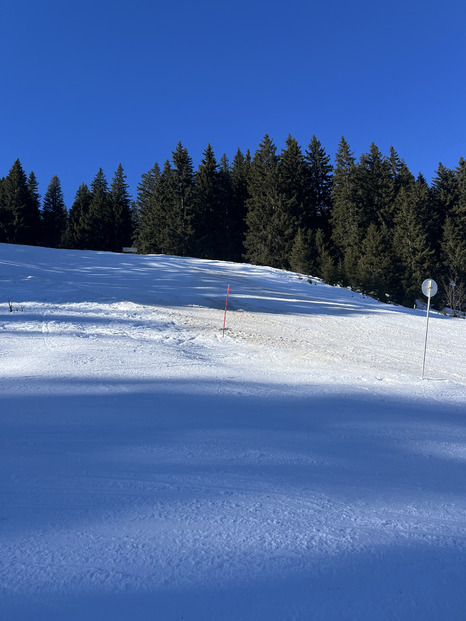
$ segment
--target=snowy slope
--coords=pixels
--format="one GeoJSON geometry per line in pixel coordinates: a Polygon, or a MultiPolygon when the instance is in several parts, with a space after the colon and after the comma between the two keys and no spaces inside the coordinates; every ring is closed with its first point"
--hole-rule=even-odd
{"type": "Polygon", "coordinates": [[[425,313],[377,303],[353,292],[269,268],[164,256],[133,256],[0,245],[0,620],[64,619],[319,620],[464,620],[466,608],[466,321],[431,314],[425,378],[420,380],[425,329],[425,313]],[[227,285],[230,289],[225,338],[221,338],[227,285]]]}

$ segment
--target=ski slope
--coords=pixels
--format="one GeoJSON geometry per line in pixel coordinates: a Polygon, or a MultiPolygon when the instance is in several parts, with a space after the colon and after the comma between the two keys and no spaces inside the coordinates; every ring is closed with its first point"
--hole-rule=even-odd
{"type": "Polygon", "coordinates": [[[271,268],[164,256],[128,256],[109,253],[57,250],[0,244],[0,619],[7,621],[103,620],[350,621],[465,620],[466,609],[466,321],[431,313],[424,381],[420,379],[426,322],[424,312],[381,304],[360,294],[271,268]],[[231,285],[224,339],[222,333],[227,285],[231,285]]]}

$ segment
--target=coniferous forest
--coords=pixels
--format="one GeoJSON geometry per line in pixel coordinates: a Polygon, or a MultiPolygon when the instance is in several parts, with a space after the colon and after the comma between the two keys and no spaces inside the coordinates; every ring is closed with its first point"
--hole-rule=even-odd
{"type": "Polygon", "coordinates": [[[41,203],[37,180],[33,172],[27,175],[18,159],[0,183],[0,242],[61,248],[122,251],[123,247],[134,246],[141,253],[157,253],[251,263],[287,269],[321,278],[328,283],[347,286],[383,301],[412,306],[421,296],[421,283],[430,276],[439,283],[439,295],[432,301],[457,313],[466,310],[466,161],[462,157],[454,170],[440,164],[430,186],[420,173],[416,179],[393,148],[384,156],[374,143],[357,160],[346,140],[341,138],[333,163],[315,135],[305,150],[290,135],[281,152],[266,134],[253,155],[238,150],[230,163],[224,154],[218,161],[209,144],[196,171],[187,149],[179,142],[170,159],[142,174],[135,198],[130,195],[123,168],[120,164],[109,184],[101,168],[90,184],[80,184],[71,207],[66,208],[59,178],[53,176],[41,203]]]}

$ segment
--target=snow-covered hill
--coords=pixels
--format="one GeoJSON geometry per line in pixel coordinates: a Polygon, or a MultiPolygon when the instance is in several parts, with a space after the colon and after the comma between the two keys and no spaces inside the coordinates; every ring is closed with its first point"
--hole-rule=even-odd
{"type": "Polygon", "coordinates": [[[425,380],[420,380],[425,330],[425,313],[378,303],[353,292],[269,268],[164,256],[128,256],[108,253],[54,250],[0,244],[0,618],[8,621],[73,619],[202,620],[464,620],[466,603],[466,321],[431,314],[425,380]],[[231,285],[224,339],[222,333],[227,285],[231,285]]]}

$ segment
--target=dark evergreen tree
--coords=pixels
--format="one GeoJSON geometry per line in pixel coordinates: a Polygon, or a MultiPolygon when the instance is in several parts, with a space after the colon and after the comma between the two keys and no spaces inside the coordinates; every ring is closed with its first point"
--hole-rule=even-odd
{"type": "Polygon", "coordinates": [[[457,176],[455,171],[447,168],[440,163],[432,183],[432,197],[436,210],[435,216],[436,218],[436,225],[442,227],[447,216],[458,205],[460,196],[457,176]]]}
{"type": "Polygon", "coordinates": [[[343,282],[350,284],[356,284],[357,280],[356,275],[357,267],[363,235],[362,219],[357,197],[357,186],[355,158],[346,140],[342,136],[335,158],[336,163],[333,174],[332,197],[333,202],[330,217],[332,236],[337,252],[337,259],[340,265],[340,270],[343,282]]]}
{"type": "Polygon", "coordinates": [[[466,230],[464,225],[456,215],[454,211],[452,214],[447,216],[445,221],[441,243],[441,255],[443,270],[447,281],[460,282],[466,280],[466,230]]]}
{"type": "Polygon", "coordinates": [[[307,150],[305,159],[308,167],[309,182],[308,191],[308,223],[304,222],[304,226],[315,230],[320,228],[327,234],[329,231],[329,220],[332,204],[333,167],[330,163],[330,158],[326,153],[320,142],[314,134],[307,150]]]}
{"type": "Polygon", "coordinates": [[[102,169],[100,168],[91,184],[91,188],[92,198],[89,206],[88,217],[88,224],[89,234],[88,249],[95,250],[114,250],[115,246],[114,223],[111,203],[106,179],[102,169]]]}
{"type": "Polygon", "coordinates": [[[402,186],[396,199],[395,228],[393,238],[393,248],[396,261],[399,290],[396,301],[409,306],[413,305],[419,294],[421,284],[429,275],[433,275],[435,270],[434,252],[429,242],[429,238],[425,225],[425,211],[429,196],[428,188],[421,176],[417,181],[411,180],[411,184],[402,186]]]}
{"type": "Polygon", "coordinates": [[[294,240],[289,259],[290,267],[292,271],[304,274],[314,274],[313,270],[314,268],[311,252],[311,248],[312,244],[311,239],[312,233],[309,231],[304,232],[301,228],[299,228],[294,240]]]}
{"type": "Polygon", "coordinates": [[[89,249],[92,245],[90,223],[89,210],[92,199],[92,195],[87,185],[83,183],[80,186],[76,194],[75,199],[68,213],[66,227],[61,242],[61,246],[65,248],[76,249],[89,249]]]}
{"type": "Polygon", "coordinates": [[[217,164],[212,146],[209,144],[205,150],[204,155],[195,177],[196,185],[193,204],[192,231],[193,229],[191,252],[195,257],[217,259],[225,242],[224,230],[225,224],[221,211],[220,177],[217,164]]]}
{"type": "Polygon", "coordinates": [[[235,260],[234,253],[234,248],[235,240],[233,239],[235,222],[234,223],[233,202],[233,192],[230,167],[226,153],[220,159],[218,173],[218,186],[219,208],[218,214],[219,222],[219,229],[217,241],[217,254],[216,258],[220,260],[230,261],[235,260]]]}
{"type": "Polygon", "coordinates": [[[231,196],[228,223],[229,221],[229,245],[228,260],[242,262],[244,251],[244,242],[246,231],[247,201],[249,197],[249,192],[248,188],[251,165],[251,158],[249,149],[244,156],[239,147],[233,159],[229,176],[231,196]]]}
{"type": "Polygon", "coordinates": [[[329,284],[334,284],[337,280],[337,270],[335,265],[335,261],[333,257],[328,243],[325,237],[325,232],[321,229],[317,229],[315,236],[315,262],[317,271],[316,272],[319,277],[329,284]]]}
{"type": "Polygon", "coordinates": [[[367,230],[368,226],[373,222],[379,227],[383,224],[389,232],[393,225],[395,190],[395,185],[389,161],[382,154],[373,142],[370,146],[369,153],[362,155],[356,169],[356,181],[358,192],[358,199],[363,230],[367,230]]]}
{"type": "MultiPolygon", "coordinates": [[[[164,165],[160,178],[157,184],[152,202],[152,223],[154,234],[153,240],[154,244],[154,252],[166,254],[177,254],[178,234],[172,235],[174,224],[172,220],[172,216],[174,197],[174,172],[168,159],[164,165]]],[[[182,224],[179,220],[177,229],[182,228],[182,224]]]]}
{"type": "Polygon", "coordinates": [[[0,207],[0,241],[11,243],[32,245],[37,244],[40,238],[40,215],[38,203],[37,184],[34,175],[30,176],[30,187],[28,184],[28,180],[19,160],[16,160],[2,184],[2,201],[0,207]]]}
{"type": "Polygon", "coordinates": [[[456,177],[457,181],[458,193],[457,216],[461,219],[463,226],[466,226],[466,161],[464,158],[460,158],[458,166],[456,169],[456,177]]]}
{"type": "Polygon", "coordinates": [[[170,176],[170,187],[167,187],[169,204],[164,205],[167,212],[167,253],[182,256],[186,256],[192,248],[192,227],[194,192],[195,188],[193,164],[186,148],[179,142],[176,149],[173,153],[173,169],[170,176]]]}
{"type": "Polygon", "coordinates": [[[4,177],[1,177],[0,180],[0,242],[4,242],[4,236],[6,236],[6,231],[4,231],[4,227],[6,224],[7,218],[7,214],[4,208],[4,177]]]}
{"type": "Polygon", "coordinates": [[[385,302],[391,300],[391,295],[393,279],[393,269],[392,265],[390,243],[383,228],[379,227],[373,221],[369,226],[361,246],[361,254],[357,265],[358,269],[357,278],[360,286],[363,292],[385,302]]]}
{"type": "Polygon", "coordinates": [[[29,224],[31,235],[29,244],[37,245],[41,243],[42,239],[41,217],[40,206],[41,199],[39,191],[39,186],[38,181],[33,171],[31,171],[28,177],[27,184],[30,196],[29,215],[29,224]]]}
{"type": "Polygon", "coordinates": [[[131,199],[126,181],[126,176],[120,163],[113,178],[109,197],[113,219],[113,246],[111,249],[117,252],[122,252],[123,247],[127,247],[131,245],[133,233],[131,205],[131,199]]]}
{"type": "Polygon", "coordinates": [[[300,146],[290,134],[286,141],[286,147],[280,155],[278,171],[279,190],[283,212],[281,229],[276,232],[281,236],[284,258],[282,262],[283,266],[290,266],[291,254],[296,242],[299,244],[297,237],[300,228],[303,240],[311,228],[311,219],[308,212],[308,197],[309,179],[308,170],[300,146]]]}
{"type": "Polygon", "coordinates": [[[443,229],[447,216],[456,208],[459,203],[460,197],[458,182],[455,171],[447,168],[440,163],[435,176],[432,182],[431,191],[431,209],[430,216],[434,233],[434,242],[436,246],[437,257],[440,257],[440,251],[439,242],[440,240],[439,231],[443,229]]]}
{"type": "Polygon", "coordinates": [[[42,211],[42,244],[48,247],[57,248],[61,245],[67,222],[67,212],[59,178],[57,176],[53,176],[50,182],[44,197],[42,211]]]}
{"type": "Polygon", "coordinates": [[[393,185],[393,192],[395,199],[402,187],[408,187],[413,182],[414,178],[403,160],[402,160],[392,145],[390,148],[390,155],[388,159],[393,185]]]}
{"type": "Polygon", "coordinates": [[[444,296],[445,305],[451,308],[455,314],[466,309],[466,162],[462,157],[454,173],[454,180],[448,174],[450,191],[444,190],[445,194],[442,198],[447,212],[443,229],[440,252],[442,279],[441,279],[444,290],[444,296]]]}
{"type": "Polygon", "coordinates": [[[144,253],[157,252],[154,248],[155,238],[153,209],[154,207],[154,197],[157,185],[161,176],[159,165],[155,163],[152,169],[142,175],[141,180],[137,188],[136,206],[134,211],[135,217],[134,227],[135,229],[135,243],[140,253],[144,253]]]}
{"type": "Polygon", "coordinates": [[[252,161],[248,185],[250,197],[247,202],[248,210],[246,219],[247,229],[245,241],[245,257],[250,263],[261,265],[268,265],[274,267],[284,267],[288,265],[287,247],[283,240],[288,238],[289,220],[284,195],[280,193],[279,174],[279,159],[276,153],[276,148],[271,139],[266,135],[260,144],[252,161]]]}

